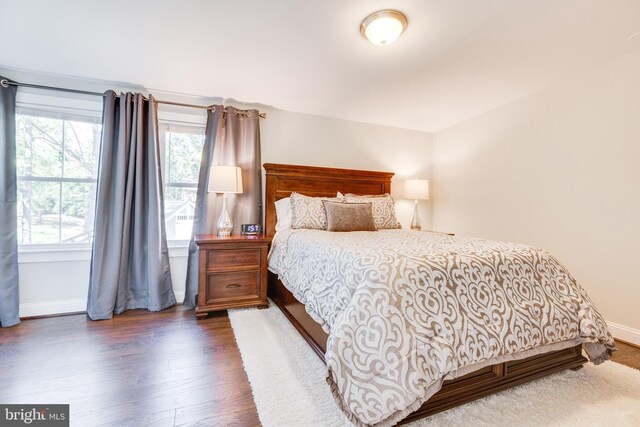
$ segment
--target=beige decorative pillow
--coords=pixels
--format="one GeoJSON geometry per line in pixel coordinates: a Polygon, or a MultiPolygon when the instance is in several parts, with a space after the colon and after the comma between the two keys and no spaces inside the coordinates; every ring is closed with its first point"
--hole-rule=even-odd
{"type": "Polygon", "coordinates": [[[291,228],[296,229],[311,229],[326,230],[327,226],[325,209],[323,205],[323,201],[336,201],[336,198],[311,197],[293,192],[290,197],[292,218],[291,219],[291,228]]]}
{"type": "Polygon", "coordinates": [[[393,199],[389,194],[379,195],[372,195],[360,196],[349,193],[345,195],[342,200],[348,203],[359,203],[368,202],[372,203],[372,210],[375,223],[377,229],[398,229],[402,228],[396,217],[395,208],[395,203],[393,199]]]}
{"type": "Polygon", "coordinates": [[[326,212],[327,230],[337,232],[366,231],[377,231],[372,212],[372,203],[350,203],[322,201],[326,212]]]}

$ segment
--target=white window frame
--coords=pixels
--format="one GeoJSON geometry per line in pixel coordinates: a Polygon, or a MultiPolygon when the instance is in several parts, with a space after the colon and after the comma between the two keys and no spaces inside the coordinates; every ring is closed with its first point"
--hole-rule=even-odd
{"type": "MultiPolygon", "coordinates": [[[[84,118],[91,118],[100,122],[102,114],[102,100],[98,98],[85,96],[53,96],[50,92],[44,93],[38,90],[28,89],[22,89],[17,93],[16,106],[16,114],[31,114],[35,115],[39,112],[52,117],[58,116],[63,120],[80,116],[84,118]]],[[[18,245],[18,254],[20,263],[51,261],[69,261],[90,259],[91,242],[83,243],[25,244],[18,245]]],[[[95,182],[95,179],[79,178],[46,177],[25,177],[19,176],[19,180],[55,182],[95,182]]]]}
{"type": "MultiPolygon", "coordinates": [[[[88,123],[100,123],[100,117],[96,117],[95,114],[81,114],[77,112],[72,113],[40,108],[18,106],[16,113],[36,117],[43,117],[52,118],[64,121],[84,121],[88,123]]],[[[61,184],[66,183],[97,184],[97,178],[82,178],[55,176],[30,176],[18,175],[16,180],[24,182],[41,182],[61,184]]],[[[35,247],[53,250],[57,247],[64,248],[79,249],[91,246],[91,242],[77,243],[60,243],[38,244],[21,244],[20,246],[26,249],[35,247]]],[[[62,147],[62,173],[64,176],[64,155],[65,145],[63,140],[62,147]]],[[[61,238],[63,225],[59,224],[59,238],[61,238]]],[[[62,215],[62,200],[60,198],[59,215],[62,215]]],[[[62,137],[64,138],[64,127],[62,137]]]]}
{"type": "MultiPolygon", "coordinates": [[[[159,124],[174,124],[177,126],[183,125],[193,127],[200,127],[204,129],[206,127],[207,111],[203,109],[197,109],[185,108],[164,104],[159,104],[158,109],[158,118],[159,124]]],[[[189,247],[190,239],[178,240],[172,239],[167,241],[171,255],[171,247],[176,253],[185,251],[189,247]]],[[[163,173],[165,173],[165,147],[161,142],[161,162],[163,173]]],[[[184,102],[184,99],[176,101],[184,102]]],[[[163,186],[164,184],[164,175],[163,177],[163,186]]]]}
{"type": "MultiPolygon", "coordinates": [[[[166,193],[166,188],[170,187],[179,188],[193,188],[197,189],[197,183],[171,182],[167,182],[168,170],[168,166],[166,163],[166,155],[167,145],[163,135],[160,139],[161,141],[160,147],[161,151],[161,166],[163,174],[162,183],[166,193]]],[[[205,125],[204,123],[194,122],[188,122],[182,121],[178,122],[175,118],[172,120],[165,118],[159,121],[160,132],[165,132],[168,125],[170,132],[172,126],[175,126],[178,132],[182,129],[189,128],[202,130],[202,134],[204,135],[205,125]]],[[[168,244],[177,247],[188,247],[191,239],[168,239],[168,244]]]]}

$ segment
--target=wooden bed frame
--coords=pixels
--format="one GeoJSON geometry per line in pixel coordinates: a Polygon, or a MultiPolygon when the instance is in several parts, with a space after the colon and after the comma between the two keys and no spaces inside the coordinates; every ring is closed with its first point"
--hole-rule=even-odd
{"type": "MultiPolygon", "coordinates": [[[[588,360],[582,356],[582,347],[578,346],[538,355],[522,360],[507,362],[489,366],[456,379],[445,381],[442,388],[417,410],[400,422],[409,422],[527,382],[566,369],[579,369],[588,360]]],[[[392,173],[291,165],[273,164],[266,163],[264,167],[266,172],[266,192],[265,233],[270,237],[274,236],[276,219],[275,201],[287,197],[294,191],[310,196],[334,197],[336,192],[360,194],[381,194],[390,193],[392,173]]],[[[268,272],[268,295],[291,322],[323,362],[328,335],[322,329],[307,313],[304,307],[284,286],[274,273],[268,272]]]]}

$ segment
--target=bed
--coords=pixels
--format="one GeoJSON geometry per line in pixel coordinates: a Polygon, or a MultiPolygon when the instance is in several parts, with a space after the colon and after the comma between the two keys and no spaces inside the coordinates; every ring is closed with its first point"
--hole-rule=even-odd
{"type": "MultiPolygon", "coordinates": [[[[392,425],[398,422],[404,423],[436,413],[502,390],[566,369],[579,369],[587,360],[582,353],[582,344],[574,345],[559,349],[538,353],[532,350],[531,356],[510,360],[506,358],[498,363],[489,364],[459,375],[455,378],[446,380],[438,385],[439,391],[429,397],[426,402],[414,405],[372,424],[379,425],[392,425]]],[[[392,173],[276,164],[265,164],[266,184],[265,234],[274,237],[276,223],[275,202],[296,192],[315,197],[334,197],[337,192],[358,194],[377,195],[390,193],[392,173]]],[[[276,274],[269,272],[268,289],[269,296],[291,322],[318,356],[324,361],[327,350],[328,335],[318,321],[318,316],[311,316],[305,307],[280,280],[276,274]]],[[[330,382],[339,405],[344,405],[336,391],[337,385],[330,382]]],[[[368,423],[347,414],[356,424],[367,425],[368,423]]],[[[607,353],[613,348],[613,341],[609,334],[607,353]]]]}

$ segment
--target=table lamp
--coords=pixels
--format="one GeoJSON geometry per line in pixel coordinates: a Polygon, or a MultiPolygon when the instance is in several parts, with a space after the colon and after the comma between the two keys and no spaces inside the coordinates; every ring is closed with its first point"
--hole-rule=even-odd
{"type": "Polygon", "coordinates": [[[421,222],[418,207],[418,200],[429,200],[429,184],[428,180],[420,179],[413,179],[411,180],[406,180],[404,184],[404,197],[410,199],[414,199],[415,203],[414,212],[411,224],[411,229],[421,231],[421,222]]]}
{"type": "Polygon", "coordinates": [[[242,181],[241,168],[236,166],[220,165],[212,165],[210,171],[208,186],[208,192],[223,193],[223,202],[221,212],[217,224],[217,233],[218,237],[230,237],[233,227],[233,223],[228,210],[228,194],[231,193],[239,194],[243,192],[242,181]]]}

